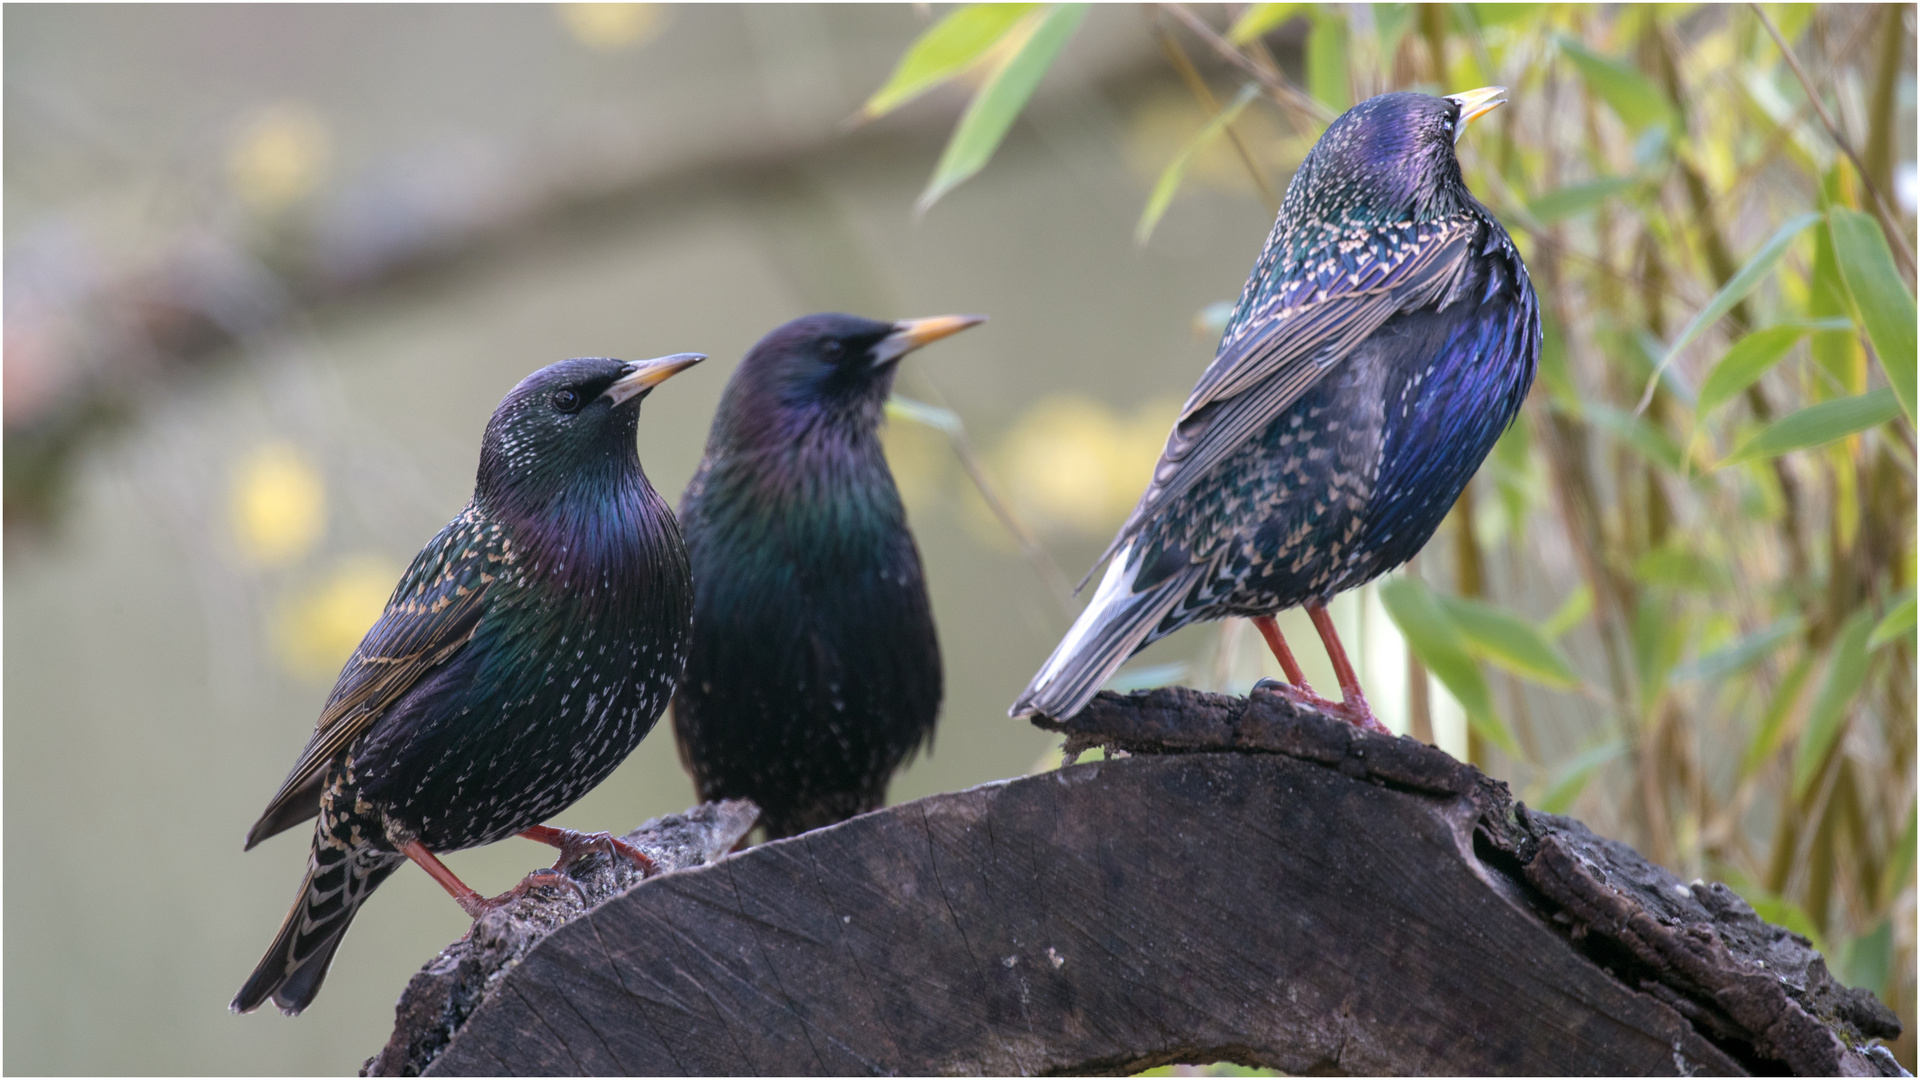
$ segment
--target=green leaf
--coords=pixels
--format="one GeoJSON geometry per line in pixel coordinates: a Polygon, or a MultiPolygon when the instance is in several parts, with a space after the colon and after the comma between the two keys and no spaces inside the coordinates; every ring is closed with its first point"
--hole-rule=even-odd
{"type": "Polygon", "coordinates": [[[1644,417],[1606,405],[1588,404],[1584,406],[1584,413],[1589,422],[1637,451],[1644,457],[1674,472],[1683,472],[1684,455],[1680,447],[1669,434],[1644,417]]]}
{"type": "Polygon", "coordinates": [[[1158,687],[1176,683],[1187,677],[1191,665],[1183,661],[1126,669],[1118,672],[1105,683],[1105,688],[1120,693],[1127,693],[1137,690],[1158,687]]]}
{"type": "Polygon", "coordinates": [[[1851,617],[1836,636],[1826,674],[1811,706],[1794,758],[1792,792],[1795,802],[1801,800],[1820,772],[1829,752],[1844,731],[1850,705],[1866,678],[1869,662],[1866,644],[1872,623],[1870,610],[1863,608],[1851,617]]]}
{"type": "Polygon", "coordinates": [[[1677,617],[1670,604],[1653,595],[1643,592],[1634,613],[1632,629],[1633,656],[1639,679],[1639,704],[1642,713],[1650,716],[1652,708],[1668,684],[1672,672],[1677,665],[1681,648],[1689,637],[1685,617],[1677,617]]]}
{"type": "Polygon", "coordinates": [[[1557,189],[1538,196],[1528,202],[1528,211],[1542,224],[1549,224],[1573,218],[1595,210],[1608,199],[1634,187],[1637,182],[1633,177],[1616,177],[1601,178],[1557,189]]]}
{"type": "Polygon", "coordinates": [[[1748,295],[1771,271],[1798,235],[1820,220],[1820,214],[1808,212],[1795,217],[1780,226],[1773,235],[1710,300],[1680,332],[1657,365],[1660,370],[1669,366],[1684,347],[1748,295]]]}
{"type": "Polygon", "coordinates": [[[1734,344],[1715,365],[1699,392],[1695,416],[1702,418],[1744,391],[1762,376],[1810,332],[1851,329],[1851,320],[1827,319],[1785,323],[1754,331],[1734,344]]]}
{"type": "Polygon", "coordinates": [[[1059,4],[1049,8],[1025,42],[979,88],[957,125],[927,187],[915,206],[922,213],[955,187],[978,172],[987,163],[1061,49],[1086,16],[1088,4],[1059,4]]]}
{"type": "Polygon", "coordinates": [[[963,425],[958,415],[950,410],[895,394],[886,401],[885,411],[888,418],[905,420],[950,433],[962,430],[963,425]]]}
{"type": "Polygon", "coordinates": [[[1166,167],[1156,183],[1136,228],[1135,239],[1137,244],[1144,245],[1177,191],[1192,157],[1219,136],[1238,115],[1259,93],[1259,85],[1250,83],[1244,87],[1234,100],[1197,133],[1166,167]]]}
{"type": "Polygon", "coordinates": [[[1227,32],[1227,39],[1235,45],[1242,45],[1269,32],[1291,19],[1304,5],[1300,3],[1256,3],[1248,6],[1227,32]]]}
{"type": "Polygon", "coordinates": [[[886,83],[866,102],[859,115],[864,119],[878,118],[948,80],[979,60],[1029,13],[1040,5],[1032,3],[976,3],[959,7],[920,35],[904,54],[886,83]]]}
{"type": "Polygon", "coordinates": [[[1556,611],[1541,625],[1541,633],[1550,640],[1556,640],[1584,620],[1593,611],[1593,593],[1589,585],[1582,583],[1571,592],[1556,611]]]}
{"type": "Polygon", "coordinates": [[[1916,600],[1914,591],[1910,588],[1905,594],[1874,627],[1867,642],[1867,647],[1870,651],[1892,642],[1912,636],[1916,625],[1916,600]]]}
{"type": "Polygon", "coordinates": [[[1797,615],[1790,615],[1766,627],[1676,668],[1672,674],[1673,681],[1716,680],[1743,671],[1764,658],[1803,629],[1805,622],[1797,615]]]}
{"type": "Polygon", "coordinates": [[[1463,634],[1471,651],[1512,673],[1550,687],[1565,689],[1579,685],[1580,679],[1563,653],[1527,622],[1496,606],[1466,598],[1437,596],[1442,608],[1463,634]]]}
{"type": "Polygon", "coordinates": [[[1885,236],[1873,218],[1865,213],[1836,206],[1828,211],[1835,257],[1848,290],[1888,380],[1909,420],[1914,420],[1916,385],[1916,307],[1913,295],[1908,292],[1894,264],[1885,236]]]}
{"type": "Polygon", "coordinates": [[[1920,824],[1920,808],[1910,802],[1905,829],[1900,839],[1892,848],[1892,854],[1881,880],[1882,904],[1889,904],[1906,886],[1913,869],[1917,844],[1916,824],[1920,824]]]}
{"type": "Polygon", "coordinates": [[[1480,668],[1461,643],[1462,633],[1421,579],[1403,576],[1388,581],[1379,588],[1380,599],[1416,657],[1436,676],[1466,711],[1470,727],[1512,757],[1519,760],[1523,756],[1510,730],[1494,713],[1491,692],[1480,668]]]}
{"type": "Polygon", "coordinates": [[[1813,921],[1800,906],[1787,899],[1756,890],[1743,896],[1761,919],[1807,938],[1816,950],[1824,955],[1829,955],[1822,935],[1813,921]]]}
{"type": "Polygon", "coordinates": [[[1813,657],[1809,654],[1800,656],[1774,689],[1742,759],[1740,774],[1743,780],[1772,757],[1783,740],[1786,729],[1786,721],[1796,706],[1811,670],[1813,657]]]}
{"type": "Polygon", "coordinates": [[[1672,128],[1676,119],[1676,111],[1665,93],[1634,68],[1591,51],[1574,39],[1563,35],[1557,38],[1558,49],[1577,69],[1591,91],[1603,99],[1630,129],[1636,131],[1654,125],[1672,128]]]}
{"type": "Polygon", "coordinates": [[[1796,411],[1774,422],[1746,441],[1721,464],[1726,465],[1774,457],[1796,450],[1824,444],[1874,427],[1900,415],[1900,404],[1891,390],[1881,389],[1863,395],[1822,402],[1796,411]]]}
{"type": "Polygon", "coordinates": [[[1892,964],[1893,941],[1891,920],[1883,919],[1872,929],[1848,942],[1840,951],[1837,973],[1846,986],[1867,990],[1877,995],[1883,994],[1892,964]]]}
{"type": "Polygon", "coordinates": [[[1317,6],[1312,9],[1313,25],[1307,40],[1306,69],[1308,89],[1312,96],[1335,113],[1343,112],[1352,106],[1348,61],[1348,26],[1343,16],[1317,6]]]}
{"type": "Polygon", "coordinates": [[[1615,739],[1581,753],[1557,767],[1550,785],[1538,800],[1536,809],[1555,814],[1566,813],[1598,770],[1623,754],[1627,748],[1623,740],[1615,739]]]}

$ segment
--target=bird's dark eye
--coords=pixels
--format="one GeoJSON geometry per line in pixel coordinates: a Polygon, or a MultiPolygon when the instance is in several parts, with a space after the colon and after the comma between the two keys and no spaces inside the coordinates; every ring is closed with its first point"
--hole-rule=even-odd
{"type": "Polygon", "coordinates": [[[561,390],[554,393],[550,399],[553,407],[559,412],[569,414],[576,412],[581,407],[582,401],[581,396],[573,390],[561,390]]]}
{"type": "Polygon", "coordinates": [[[844,349],[842,343],[835,339],[828,339],[822,344],[821,349],[822,356],[831,361],[839,359],[844,349]]]}

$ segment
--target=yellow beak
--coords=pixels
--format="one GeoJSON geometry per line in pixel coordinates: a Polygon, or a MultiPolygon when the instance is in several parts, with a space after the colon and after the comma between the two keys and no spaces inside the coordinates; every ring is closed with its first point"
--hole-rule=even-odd
{"type": "Polygon", "coordinates": [[[681,371],[706,359],[706,354],[680,353],[632,364],[629,371],[607,387],[602,396],[609,398],[617,406],[649,390],[681,371]]]}
{"type": "Polygon", "coordinates": [[[890,363],[904,355],[934,341],[947,337],[985,321],[986,316],[954,315],[900,321],[895,324],[894,332],[879,342],[872,350],[875,368],[890,363]]]}
{"type": "Polygon", "coordinates": [[[1506,103],[1505,98],[1506,88],[1501,86],[1489,86],[1448,96],[1448,100],[1455,102],[1460,110],[1460,117],[1456,127],[1456,143],[1472,120],[1506,103]]]}

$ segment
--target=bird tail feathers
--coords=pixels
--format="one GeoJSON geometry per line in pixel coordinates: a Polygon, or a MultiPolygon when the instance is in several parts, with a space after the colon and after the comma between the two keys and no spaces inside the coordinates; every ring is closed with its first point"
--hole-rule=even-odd
{"type": "Polygon", "coordinates": [[[286,1015],[297,1015],[314,999],[352,919],[371,892],[405,860],[402,856],[352,850],[321,831],[317,834],[308,869],[295,902],[273,942],[229,1007],[236,1013],[251,1012],[270,997],[286,1015]]]}
{"type": "Polygon", "coordinates": [[[1134,564],[1132,544],[1116,551],[1097,590],[1086,608],[1009,711],[1010,716],[1044,715],[1064,720],[1081,710],[1127,658],[1160,635],[1162,622],[1191,591],[1201,567],[1193,566],[1177,572],[1137,593],[1130,588],[1141,567],[1134,564]]]}

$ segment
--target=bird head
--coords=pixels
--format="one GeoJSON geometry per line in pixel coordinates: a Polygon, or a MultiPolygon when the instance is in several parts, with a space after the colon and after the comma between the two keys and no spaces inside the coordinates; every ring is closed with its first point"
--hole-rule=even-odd
{"type": "Polygon", "coordinates": [[[1407,92],[1386,93],[1360,103],[1334,120],[1306,158],[1288,189],[1287,202],[1311,218],[1323,222],[1366,220],[1416,220],[1440,216],[1455,210],[1466,193],[1454,147],[1471,121],[1504,103],[1505,87],[1488,87],[1443,97],[1407,92]]]}
{"type": "Polygon", "coordinates": [[[526,509],[543,505],[591,477],[615,476],[624,468],[639,468],[635,437],[640,403],[660,382],[706,358],[703,354],[685,353],[632,363],[608,358],[575,358],[552,364],[524,378],[500,403],[485,429],[476,495],[484,501],[526,509]]]}
{"type": "Polygon", "coordinates": [[[984,321],[980,316],[950,316],[886,322],[842,314],[815,314],[792,320],[769,333],[749,351],[734,379],[735,388],[768,394],[779,408],[876,409],[888,396],[899,359],[920,347],[984,321]]]}

